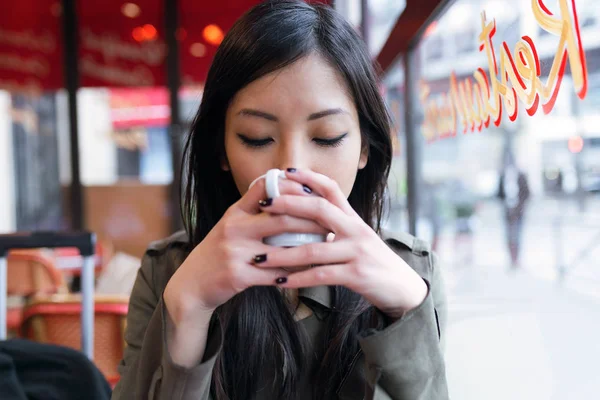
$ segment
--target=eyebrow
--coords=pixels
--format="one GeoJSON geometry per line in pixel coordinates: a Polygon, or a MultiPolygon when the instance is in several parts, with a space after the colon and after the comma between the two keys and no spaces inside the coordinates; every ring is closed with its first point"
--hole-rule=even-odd
{"type": "MultiPolygon", "coordinates": [[[[241,110],[237,115],[246,116],[257,117],[265,119],[273,122],[277,122],[278,118],[274,115],[259,110],[251,109],[246,108],[241,110]]],[[[347,114],[348,112],[341,108],[336,108],[332,109],[329,109],[308,115],[307,121],[313,121],[325,117],[333,115],[342,114],[347,114]]]]}
{"type": "Polygon", "coordinates": [[[275,116],[271,114],[261,111],[253,109],[242,109],[238,114],[238,115],[245,116],[249,116],[262,118],[270,121],[277,122],[278,118],[275,116]]]}
{"type": "Polygon", "coordinates": [[[308,118],[308,121],[312,121],[321,118],[332,115],[343,114],[348,112],[340,108],[336,108],[334,109],[330,109],[311,114],[308,118]]]}

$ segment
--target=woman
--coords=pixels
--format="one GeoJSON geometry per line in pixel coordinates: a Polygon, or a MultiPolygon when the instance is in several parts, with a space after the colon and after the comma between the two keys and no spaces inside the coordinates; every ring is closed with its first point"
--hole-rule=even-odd
{"type": "Polygon", "coordinates": [[[207,78],[202,101],[187,144],[187,182],[184,214],[188,231],[152,245],[145,256],[131,297],[126,336],[128,347],[120,367],[122,378],[114,392],[113,399],[444,399],[448,397],[440,339],[443,334],[445,306],[440,279],[433,257],[423,243],[409,236],[384,241],[379,234],[384,191],[391,160],[390,125],[369,57],[355,30],[329,7],[308,5],[299,1],[271,1],[255,7],[240,19],[228,33],[217,52],[207,78]],[[283,249],[265,245],[261,238],[285,232],[330,234],[328,242],[283,249]],[[273,168],[287,170],[277,199],[265,199],[264,179],[248,189],[252,180],[273,168]]]}

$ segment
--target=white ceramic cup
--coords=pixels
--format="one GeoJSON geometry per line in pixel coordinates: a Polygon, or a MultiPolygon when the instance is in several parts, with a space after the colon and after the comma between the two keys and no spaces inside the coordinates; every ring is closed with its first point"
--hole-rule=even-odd
{"type": "MultiPolygon", "coordinates": [[[[290,232],[264,238],[263,242],[269,245],[281,247],[294,247],[306,244],[326,241],[327,236],[325,235],[310,233],[298,233],[290,232]]],[[[254,180],[250,185],[251,188],[258,180],[265,178],[266,193],[267,197],[273,199],[280,196],[279,185],[279,179],[286,179],[284,170],[272,169],[265,174],[254,180]]]]}

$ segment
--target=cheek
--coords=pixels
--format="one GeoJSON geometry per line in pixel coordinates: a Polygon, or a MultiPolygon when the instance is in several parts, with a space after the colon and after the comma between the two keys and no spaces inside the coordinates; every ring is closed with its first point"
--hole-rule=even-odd
{"type": "Polygon", "coordinates": [[[231,172],[235,183],[238,190],[242,196],[247,192],[249,186],[252,181],[263,173],[259,163],[253,162],[239,163],[235,163],[231,164],[231,172]]]}
{"type": "Polygon", "coordinates": [[[360,156],[360,143],[358,140],[357,143],[349,143],[345,146],[341,147],[336,155],[331,154],[329,157],[320,157],[318,162],[319,166],[317,172],[324,174],[335,180],[346,197],[348,197],[353,187],[357,175],[360,156]]]}
{"type": "Polygon", "coordinates": [[[356,168],[351,169],[347,168],[344,170],[339,172],[338,176],[331,178],[334,178],[340,187],[347,199],[350,194],[352,190],[356,178],[357,172],[356,168]]]}
{"type": "Polygon", "coordinates": [[[246,193],[251,182],[263,173],[268,168],[264,166],[265,163],[260,154],[254,153],[240,144],[226,144],[226,151],[229,168],[237,188],[242,196],[246,193]]]}

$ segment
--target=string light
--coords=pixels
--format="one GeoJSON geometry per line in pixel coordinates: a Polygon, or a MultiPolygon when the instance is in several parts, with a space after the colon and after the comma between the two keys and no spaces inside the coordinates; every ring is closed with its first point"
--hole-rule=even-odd
{"type": "Polygon", "coordinates": [[[121,8],[121,11],[123,15],[129,18],[135,18],[139,16],[141,11],[140,7],[137,4],[128,2],[129,3],[124,3],[121,8]]]}
{"type": "Polygon", "coordinates": [[[221,43],[224,37],[224,33],[220,27],[214,24],[210,24],[204,28],[203,33],[203,37],[207,43],[217,46],[221,43]]]}

